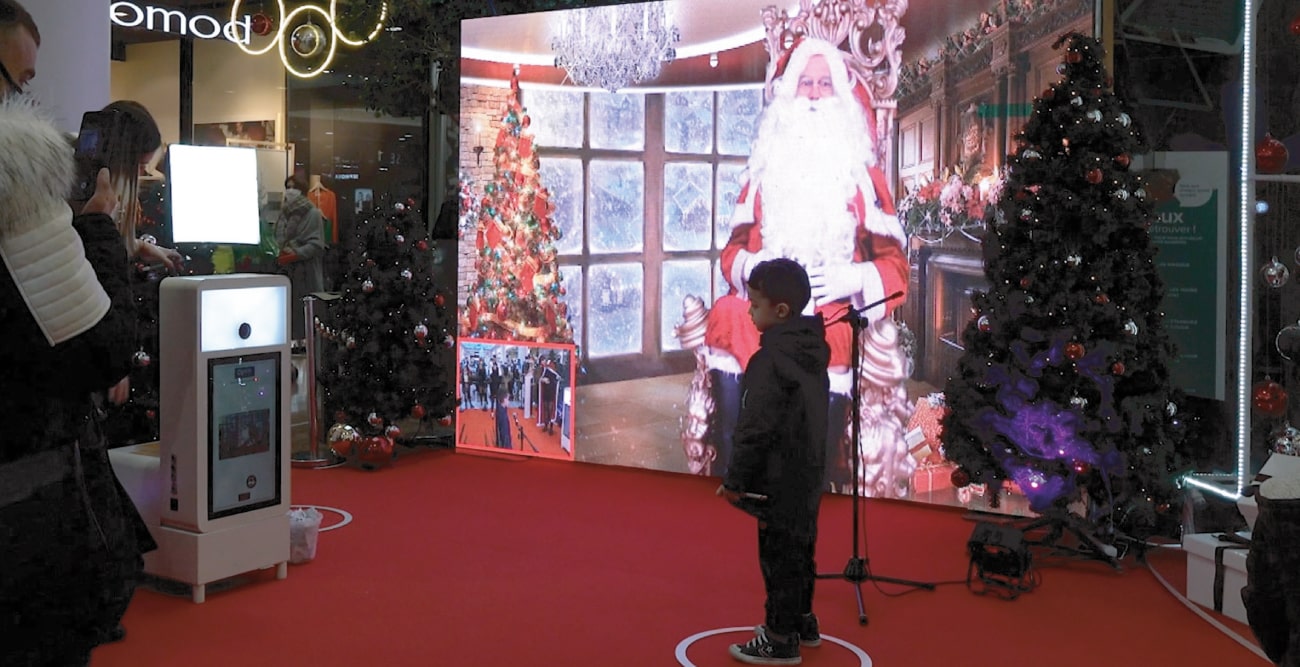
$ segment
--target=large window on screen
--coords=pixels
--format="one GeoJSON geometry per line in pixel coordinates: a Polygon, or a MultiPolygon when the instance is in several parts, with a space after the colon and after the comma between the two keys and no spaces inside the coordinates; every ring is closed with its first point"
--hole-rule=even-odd
{"type": "Polygon", "coordinates": [[[260,240],[258,165],[257,151],[251,148],[173,145],[169,149],[169,157],[173,242],[178,243],[258,244],[260,240]]]}
{"type": "MultiPolygon", "coordinates": [[[[462,313],[462,340],[492,329],[517,299],[532,297],[516,290],[516,273],[497,271],[515,248],[529,248],[529,231],[508,218],[485,226],[481,205],[509,179],[527,183],[534,170],[554,207],[548,222],[563,232],[543,253],[555,252],[560,288],[577,356],[575,447],[576,460],[700,474],[719,473],[720,377],[697,372],[715,358],[702,330],[730,289],[726,250],[738,228],[738,200],[747,183],[762,118],[773,51],[784,49],[779,33],[766,29],[791,17],[828,17],[850,12],[841,51],[855,50],[863,76],[874,79],[875,159],[908,237],[908,300],[892,314],[902,327],[910,368],[900,414],[939,391],[960,354],[956,335],[970,318],[970,294],[983,288],[978,210],[984,198],[991,199],[1033,98],[1057,79],[1061,53],[1051,45],[1064,32],[1094,33],[1096,3],[1092,0],[924,0],[882,4],[873,0],[813,1],[804,15],[799,0],[670,0],[662,5],[681,36],[674,58],[657,78],[613,91],[577,84],[555,62],[554,42],[571,11],[479,18],[462,23],[460,168],[469,198],[463,204],[461,250],[460,304],[472,298],[479,308],[462,313]],[[942,204],[967,216],[959,221],[939,212],[938,191],[948,184],[965,199],[942,204]],[[521,136],[537,159],[535,166],[511,162],[521,136]],[[517,71],[522,120],[510,111],[511,78],[517,71]]],[[[864,490],[869,494],[988,509],[977,497],[959,496],[939,458],[920,448],[903,454],[918,463],[897,479],[883,473],[864,490]]],[[[843,468],[848,463],[847,444],[832,463],[843,468]]],[[[1013,500],[998,509],[1019,512],[1013,500]]]]}

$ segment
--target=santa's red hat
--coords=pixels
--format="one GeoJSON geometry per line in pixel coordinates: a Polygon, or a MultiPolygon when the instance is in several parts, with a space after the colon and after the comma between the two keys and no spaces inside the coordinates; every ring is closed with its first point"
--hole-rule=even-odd
{"type": "Polygon", "coordinates": [[[864,84],[849,67],[848,60],[849,54],[826,40],[801,35],[794,38],[792,45],[778,56],[771,84],[773,95],[789,99],[796,97],[799,74],[805,70],[812,57],[819,55],[824,57],[830,67],[833,87],[837,96],[851,99],[859,104],[866,118],[868,129],[873,142],[878,139],[871,95],[864,84]],[[794,72],[792,76],[785,76],[787,71],[794,72]]]}

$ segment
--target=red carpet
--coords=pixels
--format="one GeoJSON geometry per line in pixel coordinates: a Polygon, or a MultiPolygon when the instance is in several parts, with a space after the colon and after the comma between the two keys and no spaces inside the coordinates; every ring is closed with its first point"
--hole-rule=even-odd
{"type": "MultiPolygon", "coordinates": [[[[708,630],[762,622],[762,599],[752,521],[713,495],[716,480],[574,463],[421,451],[399,458],[391,468],[369,473],[349,468],[293,471],[294,503],[339,507],[355,515],[352,525],[321,534],[316,561],[290,568],[288,580],[276,581],[272,571],[257,573],[225,591],[212,587],[205,604],[143,588],[126,616],[127,639],[96,651],[94,667],[173,665],[336,666],[360,665],[669,667],[679,664],[673,650],[683,639],[708,630]]],[[[1042,586],[1014,601],[976,596],[957,584],[888,598],[870,584],[863,585],[870,625],[859,627],[852,585],[841,580],[820,581],[815,605],[824,633],[864,648],[876,666],[1113,665],[1267,665],[1193,615],[1130,558],[1123,574],[1097,563],[1050,564],[1042,569],[1042,586]]],[[[965,543],[973,527],[955,511],[871,500],[864,506],[870,564],[876,575],[935,581],[965,577],[965,543]]],[[[851,553],[850,501],[834,496],[824,504],[818,569],[839,571],[851,553]]],[[[724,647],[747,636],[734,633],[700,639],[686,653],[691,664],[708,667],[734,664],[724,647]]],[[[860,664],[847,649],[829,643],[804,651],[806,666],[835,667],[860,664]]],[[[1181,587],[1180,552],[1157,557],[1165,576],[1181,587]]],[[[889,594],[908,589],[882,585],[889,594]]]]}

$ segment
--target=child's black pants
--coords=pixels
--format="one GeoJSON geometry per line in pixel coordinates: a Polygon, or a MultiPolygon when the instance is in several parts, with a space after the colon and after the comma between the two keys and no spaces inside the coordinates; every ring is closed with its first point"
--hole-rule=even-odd
{"type": "Polygon", "coordinates": [[[759,560],[766,592],[765,625],[770,632],[782,635],[798,632],[801,626],[801,617],[812,611],[812,600],[816,575],[814,556],[816,537],[816,520],[812,519],[803,529],[795,530],[774,524],[760,525],[758,532],[759,560]]]}

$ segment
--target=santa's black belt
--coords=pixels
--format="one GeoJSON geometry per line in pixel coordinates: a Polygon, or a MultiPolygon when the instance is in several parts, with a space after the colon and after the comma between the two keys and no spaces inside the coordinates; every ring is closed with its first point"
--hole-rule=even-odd
{"type": "Polygon", "coordinates": [[[1225,550],[1234,550],[1249,549],[1249,546],[1238,544],[1221,545],[1215,548],[1215,574],[1213,586],[1213,608],[1215,612],[1223,612],[1223,599],[1226,571],[1225,573],[1224,554],[1225,550]]]}
{"type": "Polygon", "coordinates": [[[0,508],[25,500],[41,488],[58,482],[73,474],[74,470],[70,445],[56,449],[37,452],[0,465],[0,508]]]}

